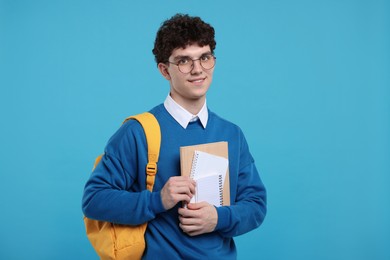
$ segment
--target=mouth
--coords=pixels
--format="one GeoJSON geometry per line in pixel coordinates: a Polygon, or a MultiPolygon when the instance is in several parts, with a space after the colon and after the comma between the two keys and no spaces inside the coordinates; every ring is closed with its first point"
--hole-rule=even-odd
{"type": "Polygon", "coordinates": [[[190,82],[196,84],[200,84],[204,82],[205,80],[205,78],[197,78],[188,80],[190,82]]]}

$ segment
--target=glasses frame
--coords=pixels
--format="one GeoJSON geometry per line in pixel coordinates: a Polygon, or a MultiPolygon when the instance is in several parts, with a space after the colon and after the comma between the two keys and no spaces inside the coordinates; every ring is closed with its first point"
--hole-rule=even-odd
{"type": "Polygon", "coordinates": [[[201,57],[197,59],[193,59],[189,57],[187,58],[192,61],[191,68],[188,72],[182,72],[180,68],[180,64],[177,62],[178,63],[170,62],[168,59],[167,63],[172,64],[177,66],[179,71],[184,74],[188,74],[193,70],[195,61],[199,60],[200,62],[201,67],[205,70],[210,70],[214,68],[216,64],[216,59],[218,58],[212,54],[208,54],[213,57],[214,61],[214,65],[210,68],[204,68],[203,64],[202,66],[202,60],[201,62],[202,55],[201,57]]]}

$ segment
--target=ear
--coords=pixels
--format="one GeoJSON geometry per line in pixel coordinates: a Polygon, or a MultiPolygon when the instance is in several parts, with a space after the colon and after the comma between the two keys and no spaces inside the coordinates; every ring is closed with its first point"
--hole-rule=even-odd
{"type": "Polygon", "coordinates": [[[163,63],[159,63],[158,66],[158,68],[160,72],[163,76],[165,78],[168,80],[172,79],[171,78],[170,75],[168,71],[168,67],[167,65],[163,63]]]}

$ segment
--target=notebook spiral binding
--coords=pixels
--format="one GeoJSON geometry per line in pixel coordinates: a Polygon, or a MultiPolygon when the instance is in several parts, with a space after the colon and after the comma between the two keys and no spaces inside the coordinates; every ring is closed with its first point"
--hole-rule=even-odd
{"type": "Polygon", "coordinates": [[[194,153],[192,164],[190,175],[190,178],[193,179],[195,174],[196,167],[198,159],[198,154],[199,153],[195,152],[194,153]]]}
{"type": "Polygon", "coordinates": [[[219,194],[220,202],[220,206],[223,206],[224,205],[223,200],[223,182],[222,175],[218,175],[219,177],[219,194]]]}

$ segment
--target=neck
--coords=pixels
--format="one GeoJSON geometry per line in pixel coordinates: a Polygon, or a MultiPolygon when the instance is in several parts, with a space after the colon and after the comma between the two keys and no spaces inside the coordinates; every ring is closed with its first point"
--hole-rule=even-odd
{"type": "Polygon", "coordinates": [[[194,115],[197,115],[200,111],[205,103],[205,97],[199,98],[200,99],[189,100],[185,100],[179,99],[171,95],[172,98],[181,106],[189,112],[194,115]]]}
{"type": "Polygon", "coordinates": [[[189,112],[194,115],[197,115],[199,113],[202,108],[204,104],[204,99],[203,101],[196,104],[194,103],[187,104],[183,105],[182,104],[180,105],[184,108],[189,112]]]}

